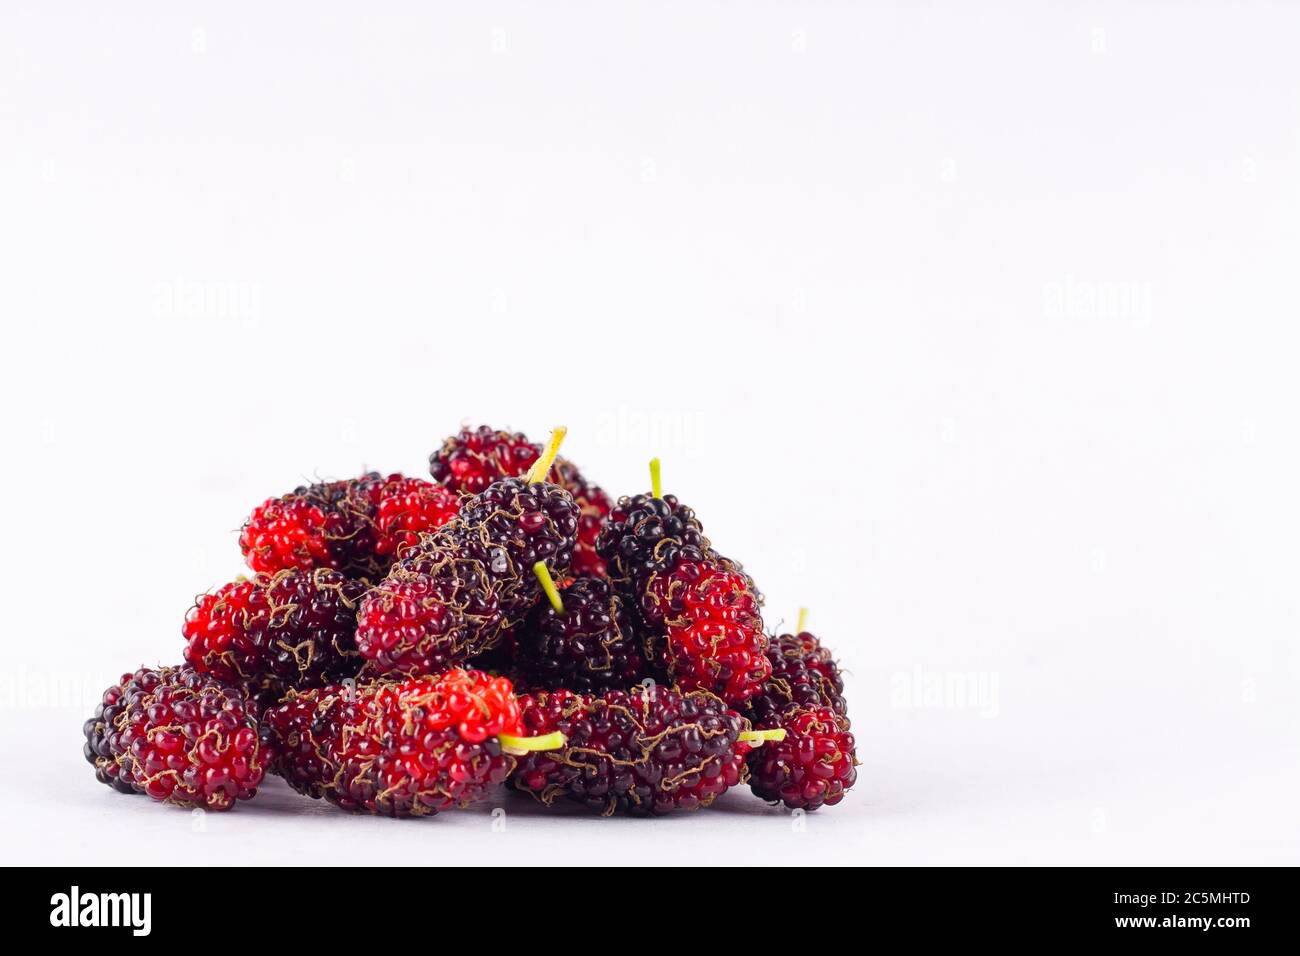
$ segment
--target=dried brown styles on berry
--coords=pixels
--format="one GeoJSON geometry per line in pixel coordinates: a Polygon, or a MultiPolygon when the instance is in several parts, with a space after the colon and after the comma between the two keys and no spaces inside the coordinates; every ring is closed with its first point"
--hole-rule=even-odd
{"type": "Polygon", "coordinates": [[[530,793],[547,806],[561,799],[574,801],[602,814],[622,813],[653,815],[708,806],[724,791],[746,781],[745,759],[751,748],[740,736],[750,729],[747,721],[715,696],[702,691],[684,693],[658,684],[593,696],[561,691],[521,697],[524,728],[529,736],[561,731],[568,742],[561,749],[522,756],[510,778],[512,788],[530,793]]]}
{"type": "Polygon", "coordinates": [[[377,673],[428,673],[490,651],[522,620],[541,597],[541,589],[531,568],[542,561],[554,576],[562,577],[572,561],[580,510],[568,492],[552,484],[512,478],[494,482],[481,493],[464,499],[458,516],[435,533],[425,535],[364,599],[358,619],[357,645],[377,673]]]}
{"type": "Polygon", "coordinates": [[[572,581],[562,592],[562,611],[543,600],[537,604],[520,630],[516,642],[514,664],[525,686],[537,690],[569,690],[579,693],[604,693],[611,690],[626,690],[648,676],[663,677],[619,596],[604,579],[580,577],[572,581]]]}
{"type": "Polygon", "coordinates": [[[187,666],[141,669],[107,690],[95,715],[86,724],[86,757],[96,768],[96,778],[120,791],[145,793],[150,798],[182,807],[221,811],[253,796],[266,771],[269,756],[259,741],[256,705],[244,689],[222,683],[187,666]]]}

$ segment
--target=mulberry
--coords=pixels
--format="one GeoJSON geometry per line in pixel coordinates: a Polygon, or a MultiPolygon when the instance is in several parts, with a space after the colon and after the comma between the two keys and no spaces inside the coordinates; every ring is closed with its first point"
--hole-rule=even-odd
{"type": "Polygon", "coordinates": [[[797,635],[785,634],[769,639],[766,655],[771,666],[771,675],[763,684],[759,692],[748,701],[747,714],[757,726],[768,726],[792,705],[807,708],[827,707],[840,716],[847,716],[843,681],[838,667],[832,655],[813,634],[801,630],[797,635]]]}
{"type": "Polygon", "coordinates": [[[801,707],[796,705],[789,708],[778,718],[766,722],[771,727],[786,730],[784,739],[774,740],[751,754],[748,760],[752,791],[763,800],[783,802],[790,809],[815,810],[824,805],[838,804],[857,778],[855,744],[848,719],[827,707],[801,707]]]}
{"type": "Polygon", "coordinates": [[[455,559],[455,541],[444,543],[446,551],[443,562],[430,573],[409,573],[398,567],[363,599],[358,615],[356,638],[358,651],[366,660],[369,674],[401,673],[414,674],[438,672],[455,663],[459,663],[494,645],[507,625],[496,594],[479,565],[455,559]]]}
{"type": "Polygon", "coordinates": [[[580,695],[564,690],[521,697],[523,724],[529,734],[563,733],[566,743],[561,749],[522,755],[510,779],[513,788],[530,793],[548,806],[563,796],[602,813],[660,814],[710,805],[718,795],[746,780],[745,759],[751,748],[743,737],[749,730],[748,721],[727,707],[723,700],[701,691],[682,693],[659,684],[597,696],[580,695]]]}
{"type": "Polygon", "coordinates": [[[97,778],[123,792],[134,791],[171,804],[213,810],[229,810],[237,800],[250,799],[264,776],[268,756],[259,743],[256,706],[242,689],[222,684],[188,666],[140,669],[106,691],[103,702],[86,726],[86,757],[95,766],[97,778]]]}
{"type": "Polygon", "coordinates": [[[253,571],[271,573],[288,568],[308,570],[321,567],[339,570],[349,576],[378,580],[403,547],[413,544],[421,532],[434,530],[447,522],[459,509],[458,495],[438,485],[396,474],[385,477],[373,472],[351,480],[326,482],[300,487],[290,494],[267,500],[253,512],[241,531],[240,545],[249,566],[253,571]]]}
{"type": "Polygon", "coordinates": [[[641,681],[649,672],[647,653],[620,598],[604,579],[579,577],[555,596],[559,609],[549,602],[540,602],[530,615],[517,640],[515,662],[528,688],[555,690],[565,688],[575,692],[600,694],[612,690],[624,690],[641,681]]]}
{"type": "Polygon", "coordinates": [[[491,786],[503,782],[515,764],[509,749],[559,743],[558,737],[542,742],[520,740],[523,727],[519,705],[509,681],[479,672],[454,669],[443,675],[392,681],[383,680],[293,693],[263,717],[264,733],[277,756],[273,769],[302,794],[324,798],[346,810],[400,817],[426,815],[467,804],[483,797],[491,786]]]}
{"type": "MultiPolygon", "coordinates": [[[[544,452],[541,446],[530,442],[524,434],[495,430],[486,425],[475,429],[466,429],[447,439],[430,457],[430,471],[435,480],[460,493],[478,494],[494,482],[503,478],[524,476],[544,452]]],[[[603,576],[606,572],[606,561],[597,553],[596,542],[602,523],[612,506],[609,496],[599,487],[587,481],[575,465],[563,458],[556,458],[550,475],[545,475],[572,495],[580,510],[579,527],[572,562],[572,573],[583,576],[603,576]]]]}
{"type": "Polygon", "coordinates": [[[257,689],[317,686],[355,674],[362,663],[355,646],[356,615],[366,585],[346,577],[339,571],[320,568],[310,571],[287,569],[234,582],[198,599],[184,621],[185,658],[196,669],[225,682],[245,684],[257,689]]]}
{"type": "Polygon", "coordinates": [[[505,477],[516,477],[526,474],[541,454],[541,448],[531,443],[524,434],[494,430],[485,425],[475,429],[462,429],[457,435],[447,438],[439,449],[430,455],[430,473],[435,480],[456,492],[478,494],[494,482],[505,477]]]}
{"type": "Polygon", "coordinates": [[[715,552],[694,512],[672,496],[658,495],[657,460],[651,463],[655,494],[620,499],[601,532],[597,550],[609,562],[610,578],[626,603],[635,610],[649,642],[663,660],[674,683],[687,690],[702,689],[716,693],[731,705],[740,705],[758,693],[771,671],[760,609],[761,597],[742,567],[715,552]]]}
{"type": "MultiPolygon", "coordinates": [[[[597,541],[598,554],[608,563],[609,575],[623,593],[635,599],[651,574],[670,572],[681,559],[698,562],[710,559],[716,555],[693,510],[681,504],[675,496],[638,495],[620,499],[610,512],[597,541]]],[[[652,618],[648,623],[658,625],[662,621],[652,618]]]]}
{"type": "Polygon", "coordinates": [[[401,556],[404,550],[416,544],[421,534],[442,527],[458,513],[460,506],[459,496],[446,488],[417,478],[405,478],[394,474],[385,482],[380,493],[375,514],[376,532],[374,550],[381,560],[388,562],[401,556]]]}
{"type": "Polygon", "coordinates": [[[706,689],[737,706],[757,694],[770,674],[770,664],[765,654],[767,645],[757,600],[748,577],[724,559],[705,562],[680,561],[670,574],[651,576],[642,595],[642,609],[651,609],[655,618],[662,620],[665,629],[664,652],[673,682],[684,689],[706,689]]]}
{"type": "Polygon", "coordinates": [[[86,760],[95,767],[96,777],[100,782],[120,792],[129,794],[137,792],[132,784],[122,779],[116,756],[109,745],[109,739],[116,733],[119,716],[127,709],[124,697],[127,687],[131,686],[133,674],[123,674],[118,683],[106,689],[92,717],[85,722],[83,729],[86,741],[83,751],[86,760]]]}

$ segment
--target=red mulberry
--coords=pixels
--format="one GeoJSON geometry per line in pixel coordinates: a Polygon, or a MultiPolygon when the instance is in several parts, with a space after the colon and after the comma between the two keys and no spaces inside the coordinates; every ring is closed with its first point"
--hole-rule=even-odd
{"type": "Polygon", "coordinates": [[[502,744],[523,733],[520,708],[509,681],[479,672],[454,669],[441,676],[391,681],[385,680],[293,693],[263,718],[266,735],[277,755],[274,770],[301,793],[326,799],[344,809],[398,817],[426,815],[467,804],[483,797],[492,785],[503,782],[515,763],[502,744]]]}
{"type": "Polygon", "coordinates": [[[589,483],[572,463],[563,459],[557,459],[554,470],[558,484],[572,494],[580,510],[579,524],[571,569],[574,576],[603,577],[607,574],[607,566],[596,550],[596,544],[602,524],[613,505],[609,497],[600,487],[589,483]]]}
{"type": "Polygon", "coordinates": [[[421,534],[441,527],[458,513],[460,506],[459,496],[446,488],[417,478],[405,478],[395,475],[389,477],[380,494],[375,514],[376,532],[374,551],[381,559],[388,562],[401,556],[403,551],[417,543],[421,534]]]}
{"type": "Polygon", "coordinates": [[[707,806],[728,789],[746,780],[745,758],[751,746],[739,737],[749,729],[748,721],[727,707],[720,699],[701,691],[682,693],[660,685],[607,693],[598,697],[577,695],[565,690],[521,697],[524,728],[530,734],[563,733],[567,744],[561,749],[523,755],[510,778],[513,788],[530,793],[548,806],[562,796],[604,813],[658,814],[707,806]]]}
{"type": "Polygon", "coordinates": [[[464,499],[460,514],[436,533],[423,535],[363,602],[358,619],[357,646],[363,656],[373,661],[378,672],[426,673],[468,660],[497,646],[509,630],[521,622],[542,593],[531,567],[543,560],[554,575],[562,575],[571,563],[578,521],[578,509],[569,493],[554,485],[511,478],[495,482],[478,495],[464,499]]]}
{"type": "Polygon", "coordinates": [[[667,665],[675,684],[686,689],[707,689],[736,706],[758,693],[771,671],[766,655],[766,639],[756,597],[748,578],[723,559],[706,562],[681,561],[670,574],[651,576],[643,591],[642,608],[650,607],[665,624],[667,665]]]}
{"type": "Polygon", "coordinates": [[[183,629],[186,660],[200,671],[209,673],[219,680],[254,687],[312,687],[355,674],[362,662],[355,648],[356,613],[366,586],[337,571],[320,568],[310,571],[287,569],[274,574],[257,574],[252,580],[240,579],[198,599],[187,616],[183,629]]]}
{"type": "Polygon", "coordinates": [[[769,742],[751,754],[748,761],[753,792],[764,800],[783,802],[790,809],[815,810],[824,805],[838,804],[857,779],[855,744],[847,718],[826,707],[809,708],[793,706],[777,719],[766,722],[770,727],[784,729],[787,733],[783,740],[769,742]]]}
{"type": "MultiPolygon", "coordinates": [[[[499,479],[525,475],[541,454],[542,446],[530,442],[524,434],[495,430],[486,425],[475,429],[465,429],[444,441],[443,445],[430,456],[430,472],[435,479],[454,491],[477,494],[499,479]]],[[[612,506],[610,498],[601,488],[587,481],[573,463],[558,457],[550,474],[545,476],[571,493],[580,510],[578,536],[572,561],[572,573],[583,576],[603,576],[606,572],[605,560],[597,553],[595,546],[602,522],[612,506]]]]}
{"type": "Polygon", "coordinates": [[[522,476],[529,470],[541,453],[540,446],[533,444],[521,433],[494,430],[485,425],[475,429],[464,429],[454,436],[447,438],[439,449],[430,455],[430,471],[434,479],[454,491],[476,495],[501,478],[522,476]]]}
{"type": "Polygon", "coordinates": [[[264,775],[268,756],[260,745],[255,706],[243,690],[222,684],[188,666],[141,669],[105,693],[103,704],[86,726],[87,740],[86,756],[96,768],[97,778],[119,790],[142,792],[157,800],[181,806],[218,810],[229,810],[236,800],[251,799],[264,775]]]}
{"type": "Polygon", "coordinates": [[[445,488],[417,478],[369,473],[357,479],[321,483],[300,487],[290,494],[270,499],[255,509],[241,531],[240,544],[247,563],[254,571],[271,573],[288,568],[310,569],[322,567],[339,570],[351,577],[380,578],[402,548],[415,542],[420,532],[435,530],[455,515],[459,506],[458,496],[445,488]]]}

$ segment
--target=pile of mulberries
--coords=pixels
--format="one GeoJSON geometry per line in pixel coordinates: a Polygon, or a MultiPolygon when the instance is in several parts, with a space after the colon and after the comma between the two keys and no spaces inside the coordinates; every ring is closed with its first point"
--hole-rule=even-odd
{"type": "Polygon", "coordinates": [[[801,626],[793,634],[767,635],[759,590],[740,564],[714,548],[694,510],[659,490],[657,464],[652,464],[653,492],[612,500],[557,451],[565,431],[557,428],[545,449],[520,433],[484,428],[460,430],[429,457],[433,481],[377,472],[307,485],[256,506],[238,534],[248,573],[198,596],[180,624],[184,664],[136,669],[110,686],[84,728],[84,755],[99,782],[116,791],[188,808],[224,811],[255,795],[269,773],[299,793],[353,812],[398,817],[425,816],[474,804],[504,791],[604,814],[653,815],[703,808],[744,785],[766,802],[804,811],[839,803],[856,780],[858,765],[839,666],[830,650],[801,626]]]}

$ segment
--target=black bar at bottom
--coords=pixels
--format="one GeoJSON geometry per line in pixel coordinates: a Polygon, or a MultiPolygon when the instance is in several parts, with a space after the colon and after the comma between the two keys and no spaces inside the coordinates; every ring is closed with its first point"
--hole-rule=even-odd
{"type": "MultiPolygon", "coordinates": [[[[925,939],[1036,940],[1098,938],[1185,942],[1198,938],[1226,942],[1290,937],[1295,918],[1293,872],[1288,869],[1055,869],[895,869],[864,873],[849,883],[822,870],[797,869],[775,880],[765,880],[751,868],[704,883],[691,881],[692,892],[717,896],[697,903],[732,906],[742,938],[746,918],[763,934],[761,912],[774,905],[783,907],[789,926],[800,925],[799,911],[820,922],[822,933],[843,918],[844,933],[867,940],[882,933],[923,932],[925,939]],[[773,899],[772,892],[791,895],[791,900],[773,899]]],[[[317,939],[335,946],[353,936],[364,943],[405,908],[402,919],[458,921],[489,906],[499,911],[493,925],[508,939],[512,913],[547,913],[553,927],[568,924],[579,934],[582,915],[562,912],[576,901],[564,892],[550,908],[535,896],[546,885],[518,870],[483,881],[494,888],[491,900],[474,888],[480,881],[460,867],[407,873],[368,867],[346,879],[343,868],[302,872],[268,869],[52,868],[17,874],[4,902],[6,924],[12,931],[111,937],[132,946],[211,934],[215,940],[231,932],[250,942],[263,930],[271,940],[290,921],[298,945],[317,939]]],[[[655,885],[664,888],[664,919],[669,922],[685,901],[658,878],[647,878],[641,904],[653,904],[655,885]]],[[[617,920],[618,906],[601,906],[599,883],[591,883],[582,903],[617,920]]],[[[637,932],[646,932],[654,907],[636,913],[637,932]]],[[[749,948],[758,940],[737,938],[738,947],[749,948]]]]}

